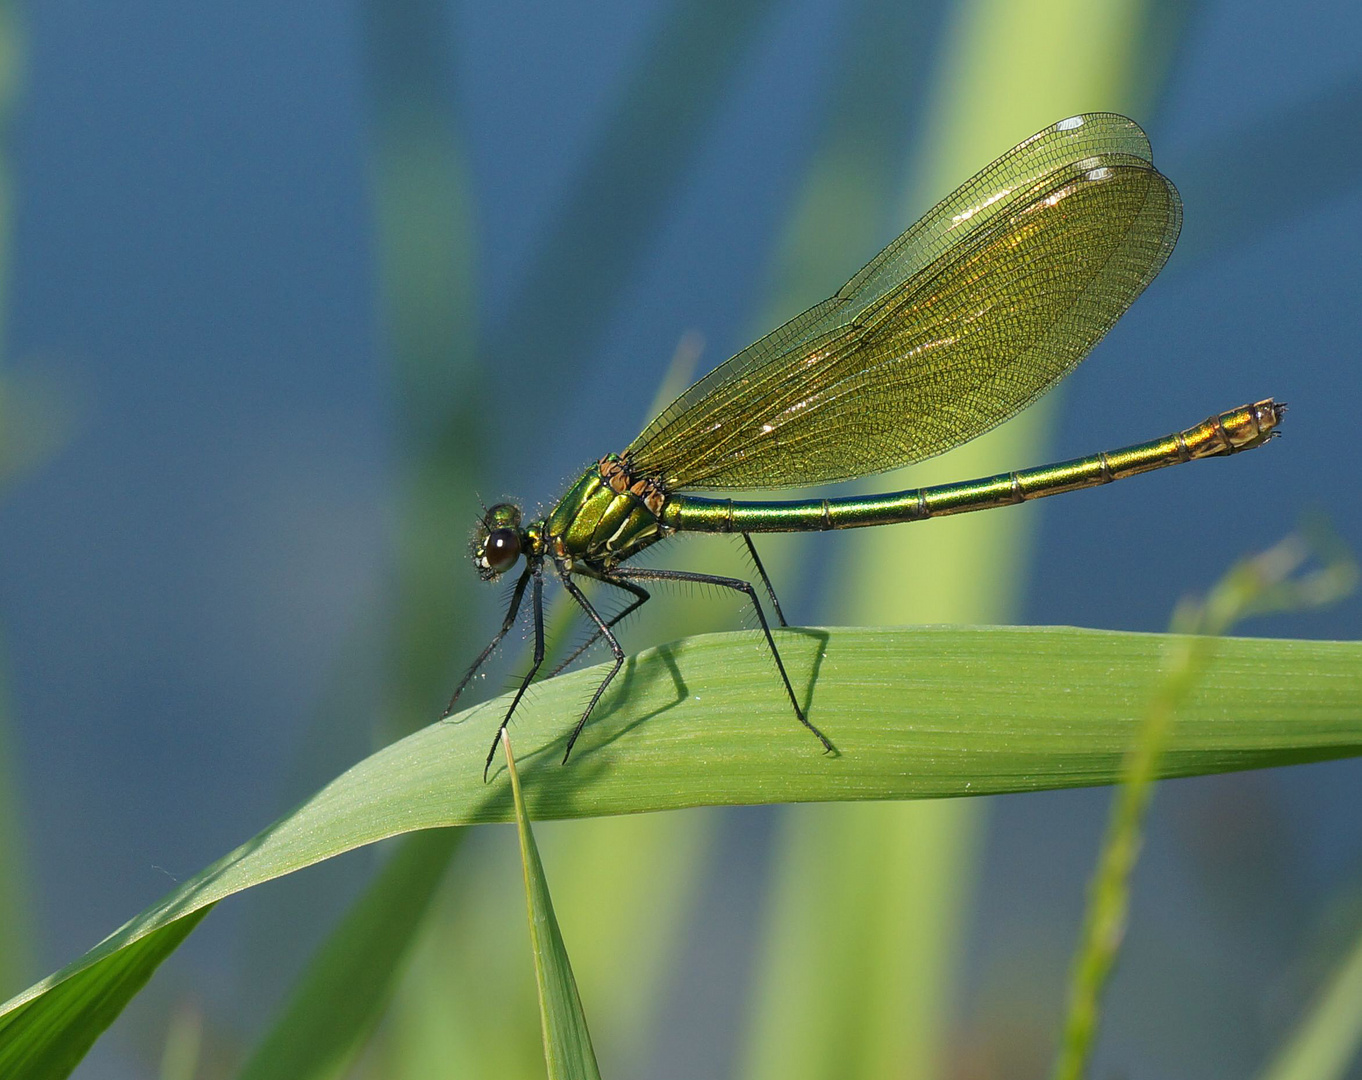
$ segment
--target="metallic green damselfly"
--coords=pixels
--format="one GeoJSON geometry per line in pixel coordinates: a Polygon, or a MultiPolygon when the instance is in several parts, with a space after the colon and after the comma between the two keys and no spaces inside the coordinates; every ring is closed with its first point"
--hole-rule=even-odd
{"type": "Polygon", "coordinates": [[[772,502],[701,498],[686,491],[808,487],[875,474],[929,458],[985,433],[1035,401],[1073,369],[1158,274],[1173,250],[1182,223],[1176,188],[1153,165],[1149,143],[1139,126],[1123,116],[1096,112],[1062,120],[1010,150],[929,211],[831,297],[793,319],[710,372],[677,398],[624,450],[593,463],[544,518],[526,524],[518,506],[500,503],[486,511],[473,538],[472,557],[483,579],[496,580],[525,559],[500,630],[476,660],[452,697],[444,715],[514,624],[528,590],[534,618],[534,656],[497,731],[506,726],[544,661],[543,582],[546,565],[595,626],[587,645],[604,638],[615,659],[567,740],[564,762],[597,704],[625,661],[613,627],[651,598],[643,582],[695,582],[737,591],[751,602],[796,716],[830,752],[832,743],[810,722],[794,693],[755,587],[744,579],[625,565],[664,537],[689,531],[741,535],[781,626],[787,625],[751,538],[754,533],[829,530],[895,523],[1007,505],[1100,484],[1177,463],[1260,447],[1273,433],[1285,408],[1269,399],[1213,416],[1198,425],[1153,441],[1046,466],[981,479],[882,495],[772,502]],[[617,588],[632,597],[620,613],[603,618],[574,580],[581,576],[617,588]]]}

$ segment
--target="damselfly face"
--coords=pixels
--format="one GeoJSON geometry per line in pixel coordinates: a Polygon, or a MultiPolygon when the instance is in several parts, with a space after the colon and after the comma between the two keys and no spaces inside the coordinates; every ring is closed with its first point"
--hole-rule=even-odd
{"type": "Polygon", "coordinates": [[[496,504],[488,509],[476,528],[470,546],[474,563],[482,580],[494,580],[514,567],[527,547],[519,527],[522,517],[520,509],[512,503],[496,504]]]}

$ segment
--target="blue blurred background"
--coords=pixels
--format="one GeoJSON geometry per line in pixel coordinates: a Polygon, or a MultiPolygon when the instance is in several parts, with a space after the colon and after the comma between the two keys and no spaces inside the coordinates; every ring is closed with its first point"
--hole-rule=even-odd
{"type": "MultiPolygon", "coordinates": [[[[634,436],[684,334],[704,336],[703,370],[756,334],[780,238],[863,28],[858,3],[814,0],[734,4],[722,55],[704,52],[707,30],[672,3],[382,5],[48,2],[19,8],[7,153],[11,196],[4,345],[5,415],[27,449],[0,502],[0,601],[12,750],[35,923],[30,976],[59,966],[444,698],[424,687],[395,726],[382,705],[401,666],[375,647],[402,609],[404,500],[446,499],[434,532],[446,536],[450,591],[427,597],[436,623],[487,623],[496,596],[472,591],[464,541],[481,496],[548,503],[583,464],[634,436]],[[684,101],[648,95],[661,57],[695,79],[684,101]],[[402,464],[467,452],[477,464],[456,475],[402,464]],[[406,168],[405,147],[424,141],[445,149],[406,168]],[[446,209],[428,222],[401,216],[415,202],[446,209]],[[397,374],[402,350],[422,358],[418,376],[397,374]],[[362,720],[326,727],[338,703],[362,720]]],[[[1139,117],[1186,204],[1184,239],[1166,272],[1068,383],[1049,450],[1066,457],[1153,436],[1269,394],[1290,403],[1284,438],[1261,452],[1050,502],[1040,508],[1018,621],[1158,631],[1181,595],[1203,589],[1235,558],[1275,541],[1307,510],[1324,508],[1353,550],[1362,550],[1356,429],[1362,390],[1362,8],[1347,0],[1201,4],[1177,8],[1163,70],[1139,117]]],[[[1144,1047],[1157,1032],[1183,1076],[1251,1065],[1280,1034],[1362,884],[1361,765],[1350,762],[1163,785],[1102,1060],[1150,1076],[1144,1047]],[[1231,1032],[1248,1033],[1242,1057],[1199,1059],[1231,1032]]],[[[954,1075],[995,1075],[986,1047],[999,1042],[1020,1076],[1055,1005],[1037,1006],[1029,979],[1060,985],[1107,795],[1073,792],[995,799],[969,932],[954,1075]]],[[[220,909],[158,978],[250,1041],[368,866],[363,853],[333,872],[338,885],[267,966],[246,961],[260,892],[220,909]]],[[[901,11],[902,55],[867,102],[894,176],[911,178],[957,7],[934,1],[901,11]]],[[[768,842],[770,811],[732,814],[706,904],[738,940],[761,886],[743,877],[768,842]]],[[[79,1076],[136,1077],[155,1044],[151,1018],[106,1037],[79,1076]]],[[[1258,620],[1248,633],[1362,638],[1362,606],[1354,600],[1322,613],[1258,620]]],[[[887,208],[873,235],[814,269],[830,292],[905,224],[887,208]]],[[[836,601],[820,562],[789,590],[792,622],[831,620],[836,601]]],[[[715,957],[680,985],[742,982],[715,957]]],[[[704,1006],[676,992],[677,1030],[704,1023],[704,1006]]],[[[884,204],[925,206],[945,191],[910,191],[906,180],[884,204]]],[[[472,651],[472,637],[431,668],[450,681],[472,651]]]]}

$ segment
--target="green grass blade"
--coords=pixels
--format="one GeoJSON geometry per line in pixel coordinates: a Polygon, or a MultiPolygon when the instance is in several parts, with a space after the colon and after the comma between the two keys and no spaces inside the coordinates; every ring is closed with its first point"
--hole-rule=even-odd
{"type": "Polygon", "coordinates": [[[527,911],[540,1005],[543,1040],[549,1080],[599,1080],[599,1073],[575,979],[554,910],[543,868],[530,825],[508,735],[503,731],[502,740],[511,781],[526,893],[527,911]]]}
{"type": "Polygon", "coordinates": [[[312,960],[284,1010],[241,1071],[241,1080],[306,1080],[333,1076],[372,1030],[387,1003],[392,986],[452,854],[465,830],[430,830],[407,837],[312,960]]]}
{"type": "Polygon", "coordinates": [[[1170,636],[1164,668],[1124,767],[1121,786],[1114,796],[1105,839],[1090,888],[1088,908],[1073,967],[1064,1036],[1053,1074],[1056,1080],[1080,1080],[1086,1074],[1097,1031],[1101,1001],[1124,937],[1129,908],[1130,880],[1143,843],[1144,823],[1159,765],[1173,734],[1175,717],[1193,691],[1220,644],[1219,637],[1248,615],[1269,610],[1295,610],[1330,603],[1353,591],[1358,570],[1346,552],[1337,552],[1331,562],[1303,576],[1296,573],[1312,554],[1310,546],[1294,535],[1256,557],[1238,563],[1212,590],[1203,602],[1181,604],[1172,622],[1178,633],[1170,636]]]}
{"type": "MultiPolygon", "coordinates": [[[[790,716],[760,639],[751,633],[707,634],[632,657],[582,739],[570,767],[558,764],[571,723],[600,666],[544,682],[516,718],[526,799],[537,818],[592,816],[712,804],[938,797],[1104,784],[1118,780],[1169,636],[1058,628],[803,629],[780,632],[794,685],[809,696],[811,714],[841,751],[828,757],[790,716]]],[[[416,829],[513,819],[504,769],[482,783],[485,741],[507,704],[501,699],[472,708],[387,747],[344,773],[298,809],[182,885],[76,962],[0,1007],[0,1064],[11,1051],[15,1015],[48,1032],[71,1028],[76,1046],[115,1014],[99,1008],[104,986],[117,986],[131,945],[159,961],[191,927],[185,917],[226,896],[375,840],[416,829]],[[71,983],[91,988],[85,996],[70,997],[71,983]]],[[[1227,638],[1219,642],[1161,759],[1158,776],[1182,776],[1344,757],[1362,752],[1362,643],[1227,638]]]]}
{"type": "Polygon", "coordinates": [[[0,1018],[0,1075],[9,1080],[57,1080],[70,1074],[102,1033],[143,986],[162,961],[172,953],[210,909],[208,905],[167,923],[157,930],[106,955],[100,963],[75,972],[25,1004],[7,1010],[0,1018]]]}
{"type": "Polygon", "coordinates": [[[1359,935],[1351,950],[1297,1029],[1260,1076],[1260,1080],[1342,1080],[1362,1045],[1362,935],[1359,935]]]}

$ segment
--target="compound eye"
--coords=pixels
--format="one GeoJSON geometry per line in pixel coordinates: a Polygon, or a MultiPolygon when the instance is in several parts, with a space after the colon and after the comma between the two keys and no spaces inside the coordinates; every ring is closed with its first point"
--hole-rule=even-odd
{"type": "Polygon", "coordinates": [[[484,550],[484,558],[489,569],[498,574],[504,573],[515,565],[521,554],[520,538],[516,530],[508,528],[496,528],[488,534],[484,550]]]}

